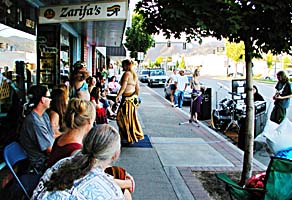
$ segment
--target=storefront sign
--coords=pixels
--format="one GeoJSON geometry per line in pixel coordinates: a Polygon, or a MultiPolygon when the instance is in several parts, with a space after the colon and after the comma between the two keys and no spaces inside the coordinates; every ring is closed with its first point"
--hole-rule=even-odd
{"type": "Polygon", "coordinates": [[[86,3],[75,5],[65,5],[45,7],[40,7],[39,23],[42,24],[49,23],[72,22],[94,21],[117,20],[126,20],[127,18],[128,6],[128,2],[123,0],[124,1],[108,2],[86,3]]]}

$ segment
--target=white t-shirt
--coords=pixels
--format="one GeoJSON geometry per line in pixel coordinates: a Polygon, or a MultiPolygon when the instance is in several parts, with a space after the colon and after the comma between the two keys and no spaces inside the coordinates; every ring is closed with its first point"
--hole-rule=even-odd
{"type": "Polygon", "coordinates": [[[185,85],[188,84],[189,81],[188,80],[187,76],[183,76],[179,75],[177,77],[177,89],[181,91],[185,90],[185,85]]]}
{"type": "Polygon", "coordinates": [[[111,68],[109,69],[108,70],[108,78],[112,78],[110,77],[115,76],[115,69],[111,68]]]}
{"type": "Polygon", "coordinates": [[[175,74],[173,74],[169,77],[171,78],[171,83],[173,83],[177,82],[177,76],[179,75],[175,74]]]}

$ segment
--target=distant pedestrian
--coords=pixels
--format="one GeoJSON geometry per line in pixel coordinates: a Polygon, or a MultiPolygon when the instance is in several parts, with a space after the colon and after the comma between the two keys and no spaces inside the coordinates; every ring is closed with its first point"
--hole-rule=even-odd
{"type": "Polygon", "coordinates": [[[170,98],[172,106],[176,106],[174,105],[178,106],[178,102],[175,102],[174,99],[174,94],[176,90],[177,86],[176,84],[177,82],[177,72],[175,68],[173,69],[173,73],[170,77],[169,82],[170,85],[169,86],[171,91],[170,96],[170,98]]]}
{"type": "Polygon", "coordinates": [[[185,71],[181,70],[180,69],[179,74],[177,77],[176,85],[177,87],[175,92],[174,95],[175,106],[176,106],[178,102],[178,107],[181,108],[182,108],[184,98],[184,94],[186,89],[189,82],[187,76],[184,76],[184,72],[185,71]]]}

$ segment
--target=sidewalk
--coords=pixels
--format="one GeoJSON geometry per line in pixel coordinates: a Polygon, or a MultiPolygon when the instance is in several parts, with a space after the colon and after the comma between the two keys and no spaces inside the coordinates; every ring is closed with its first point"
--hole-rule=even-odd
{"type": "MultiPolygon", "coordinates": [[[[142,103],[138,109],[139,119],[145,135],[149,137],[153,148],[129,147],[123,147],[120,158],[115,164],[124,167],[130,174],[134,176],[136,184],[136,189],[133,195],[133,199],[138,200],[193,200],[210,199],[207,193],[203,188],[192,172],[197,171],[242,171],[243,152],[223,137],[202,123],[200,123],[200,127],[187,123],[179,126],[179,122],[184,122],[188,120],[188,114],[177,108],[172,108],[169,103],[162,97],[157,94],[151,89],[141,84],[141,93],[142,103]]],[[[254,159],[254,170],[265,170],[266,166],[254,159]]],[[[116,127],[116,121],[111,121],[110,123],[116,127]]]]}

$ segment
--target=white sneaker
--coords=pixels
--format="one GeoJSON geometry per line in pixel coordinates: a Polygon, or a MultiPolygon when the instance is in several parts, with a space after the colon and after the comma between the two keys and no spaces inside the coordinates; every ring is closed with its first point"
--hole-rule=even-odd
{"type": "Polygon", "coordinates": [[[173,107],[178,107],[178,104],[174,104],[173,107]]]}

